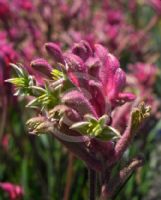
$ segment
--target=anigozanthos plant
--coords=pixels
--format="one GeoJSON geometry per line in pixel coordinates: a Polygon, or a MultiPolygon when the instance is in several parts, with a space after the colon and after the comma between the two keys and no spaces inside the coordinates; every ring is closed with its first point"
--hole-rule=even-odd
{"type": "Polygon", "coordinates": [[[138,157],[134,159],[123,169],[121,169],[113,178],[112,171],[122,158],[123,154],[130,144],[141,124],[150,114],[150,107],[142,103],[132,109],[125,131],[121,133],[112,126],[113,113],[117,107],[129,102],[134,101],[135,95],[123,91],[126,84],[126,77],[116,57],[109,53],[108,50],[99,44],[91,45],[87,41],[82,41],[74,45],[72,49],[67,52],[63,53],[57,44],[51,43],[45,45],[47,51],[56,64],[53,66],[43,59],[36,59],[31,63],[31,67],[35,69],[41,76],[43,81],[39,82],[33,75],[31,75],[21,66],[12,65],[15,69],[17,73],[17,77],[7,80],[15,85],[18,95],[29,95],[33,99],[28,103],[27,107],[39,109],[41,114],[40,115],[28,120],[27,125],[30,133],[39,135],[43,133],[50,133],[56,138],[78,157],[85,162],[88,167],[95,173],[101,174],[101,194],[96,194],[93,186],[90,198],[92,200],[98,195],[103,199],[111,198],[116,193],[118,188],[123,184],[134,170],[142,164],[142,159],[138,157]]]}

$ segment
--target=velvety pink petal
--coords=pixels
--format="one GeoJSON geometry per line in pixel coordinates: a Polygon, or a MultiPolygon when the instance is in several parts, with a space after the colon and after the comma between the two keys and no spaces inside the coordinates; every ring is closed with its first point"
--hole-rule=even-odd
{"type": "Polygon", "coordinates": [[[87,41],[81,40],[83,41],[81,41],[78,43],[74,44],[74,47],[72,49],[72,53],[78,56],[83,60],[85,61],[86,60],[91,56],[92,56],[93,53],[91,48],[87,41]]]}
{"type": "Polygon", "coordinates": [[[92,104],[96,111],[98,116],[102,116],[106,111],[106,102],[105,102],[106,100],[104,94],[102,90],[102,84],[94,80],[90,80],[92,81],[89,81],[89,86],[90,92],[92,96],[92,98],[90,100],[91,104],[92,104]]]}
{"type": "Polygon", "coordinates": [[[101,62],[102,60],[102,64],[104,64],[107,58],[108,54],[108,49],[99,44],[95,44],[95,54],[100,60],[101,62]]]}
{"type": "Polygon", "coordinates": [[[38,59],[36,59],[31,62],[31,67],[38,72],[43,74],[44,75],[49,76],[47,77],[51,77],[52,66],[44,59],[40,58],[38,59]]]}
{"type": "Polygon", "coordinates": [[[64,64],[64,60],[62,52],[60,48],[57,44],[50,42],[51,43],[47,43],[46,42],[45,47],[48,53],[52,56],[53,56],[56,61],[61,63],[64,64]]]}
{"type": "Polygon", "coordinates": [[[83,60],[79,57],[76,55],[72,53],[65,53],[64,56],[66,63],[68,66],[70,71],[79,72],[86,72],[86,66],[84,64],[83,60]]]}
{"type": "Polygon", "coordinates": [[[110,80],[112,81],[108,83],[107,93],[109,98],[109,100],[113,100],[113,99],[117,98],[118,94],[119,94],[125,85],[126,81],[126,77],[124,72],[123,72],[121,68],[118,68],[115,73],[112,80],[110,80]]]}
{"type": "Polygon", "coordinates": [[[126,102],[132,101],[135,100],[136,96],[134,94],[130,93],[124,93],[126,92],[122,93],[119,93],[118,98],[125,101],[126,102]]]}
{"type": "Polygon", "coordinates": [[[81,92],[76,90],[72,90],[65,94],[62,98],[62,102],[66,104],[68,106],[75,110],[82,116],[84,116],[86,114],[93,114],[96,118],[97,116],[96,112],[95,110],[91,104],[90,101],[91,96],[88,97],[86,96],[81,92]]]}
{"type": "Polygon", "coordinates": [[[85,86],[87,83],[87,69],[82,59],[76,55],[72,53],[65,53],[64,56],[67,68],[68,75],[71,80],[73,83],[74,84],[79,87],[85,87],[85,86]]]}

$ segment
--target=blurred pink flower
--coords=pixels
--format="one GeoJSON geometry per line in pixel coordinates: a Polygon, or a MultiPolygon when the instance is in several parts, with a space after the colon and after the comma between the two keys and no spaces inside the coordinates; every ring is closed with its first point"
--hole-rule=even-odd
{"type": "Polygon", "coordinates": [[[157,74],[157,70],[158,71],[156,66],[152,64],[138,62],[138,63],[131,65],[129,65],[129,69],[131,70],[132,74],[137,80],[139,83],[145,87],[145,91],[147,89],[147,85],[148,87],[153,86],[154,82],[155,84],[155,79],[157,74]]]}
{"type": "Polygon", "coordinates": [[[3,135],[1,143],[4,150],[8,150],[9,140],[9,135],[8,134],[4,134],[4,137],[3,135]]]}
{"type": "Polygon", "coordinates": [[[148,0],[148,4],[151,6],[152,6],[153,9],[160,15],[161,15],[161,0],[148,0]]]}
{"type": "Polygon", "coordinates": [[[0,188],[4,191],[8,193],[10,200],[17,200],[21,199],[24,193],[23,188],[21,186],[13,184],[9,182],[0,182],[0,188]]]}
{"type": "Polygon", "coordinates": [[[11,12],[9,4],[9,2],[5,0],[0,0],[0,19],[4,20],[9,17],[10,17],[11,12]]]}
{"type": "Polygon", "coordinates": [[[121,23],[123,20],[124,16],[122,12],[118,10],[117,10],[109,9],[111,10],[107,10],[107,19],[110,25],[111,24],[112,25],[121,23]]]}
{"type": "Polygon", "coordinates": [[[133,1],[129,1],[128,5],[128,9],[129,8],[131,12],[135,12],[137,8],[137,0],[131,0],[133,1]]]}
{"type": "Polygon", "coordinates": [[[12,62],[16,62],[17,58],[17,54],[16,53],[12,47],[11,43],[10,45],[6,40],[0,40],[0,84],[2,85],[4,84],[4,80],[9,78],[10,71],[10,67],[9,63],[12,62]]]}
{"type": "Polygon", "coordinates": [[[33,6],[33,4],[31,0],[24,0],[26,1],[22,0],[14,0],[14,4],[21,9],[26,10],[24,11],[28,11],[32,10],[33,6]]]}

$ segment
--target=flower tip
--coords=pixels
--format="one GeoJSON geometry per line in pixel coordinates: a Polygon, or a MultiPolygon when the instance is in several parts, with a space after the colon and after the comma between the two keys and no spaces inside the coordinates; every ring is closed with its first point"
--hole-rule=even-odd
{"type": "Polygon", "coordinates": [[[120,93],[119,96],[119,98],[127,102],[132,101],[134,101],[136,99],[136,95],[135,95],[131,93],[120,93]]]}
{"type": "Polygon", "coordinates": [[[52,42],[47,42],[49,43],[45,43],[45,48],[48,52],[48,53],[52,54],[58,52],[56,53],[61,52],[59,45],[56,44],[52,42]]]}
{"type": "Polygon", "coordinates": [[[59,46],[59,45],[56,44],[52,42],[47,42],[49,43],[45,43],[45,48],[49,54],[55,58],[57,62],[63,63],[64,65],[64,61],[62,52],[59,46]]]}
{"type": "Polygon", "coordinates": [[[33,69],[46,75],[50,77],[50,74],[52,70],[52,66],[44,59],[40,58],[33,60],[30,65],[33,69]]]}
{"type": "Polygon", "coordinates": [[[9,66],[14,67],[16,65],[13,63],[9,63],[9,66]]]}
{"type": "Polygon", "coordinates": [[[136,95],[135,95],[131,93],[126,93],[126,97],[127,97],[129,101],[132,101],[136,99],[136,95]]]}
{"type": "Polygon", "coordinates": [[[30,65],[32,67],[42,66],[46,66],[49,67],[49,65],[47,61],[41,58],[40,58],[33,60],[30,65]]]}

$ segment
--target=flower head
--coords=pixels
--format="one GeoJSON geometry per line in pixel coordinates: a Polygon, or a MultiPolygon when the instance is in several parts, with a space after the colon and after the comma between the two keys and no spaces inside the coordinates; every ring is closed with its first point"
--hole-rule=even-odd
{"type": "Polygon", "coordinates": [[[112,114],[115,108],[135,99],[135,95],[123,91],[126,85],[126,79],[125,72],[120,68],[120,64],[117,58],[109,52],[106,48],[99,44],[90,44],[86,41],[81,41],[78,43],[74,44],[72,48],[64,52],[61,50],[60,46],[54,43],[49,43],[45,44],[46,49],[52,59],[54,59],[54,67],[45,60],[41,58],[32,61],[31,66],[33,68],[39,73],[44,80],[44,84],[39,84],[37,80],[22,67],[14,65],[13,66],[17,72],[18,77],[7,80],[17,87],[17,94],[21,95],[23,94],[32,96],[32,100],[28,103],[27,107],[35,108],[40,110],[42,114],[36,117],[30,119],[27,123],[30,132],[34,134],[51,133],[69,149],[80,158],[85,161],[87,165],[96,170],[100,170],[103,166],[97,157],[97,153],[101,154],[103,160],[108,160],[112,158],[106,151],[110,150],[115,155],[115,146],[113,141],[121,140],[117,157],[115,159],[119,159],[128,144],[127,140],[130,140],[145,117],[150,116],[147,114],[146,116],[142,115],[143,105],[141,110],[139,107],[136,115],[131,117],[129,122],[128,129],[122,140],[121,134],[112,126],[112,114]],[[95,155],[90,153],[94,151],[95,155]]]}

